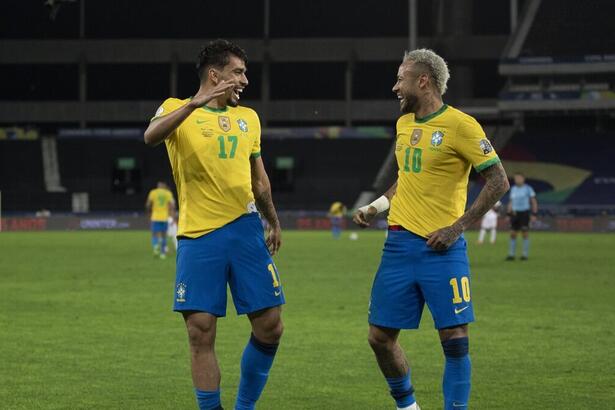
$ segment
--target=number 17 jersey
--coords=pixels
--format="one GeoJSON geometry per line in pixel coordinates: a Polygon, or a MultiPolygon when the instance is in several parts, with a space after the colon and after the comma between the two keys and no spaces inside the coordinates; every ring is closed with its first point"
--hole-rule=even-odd
{"type": "MultiPolygon", "coordinates": [[[[252,190],[250,157],[260,157],[260,136],[261,130],[258,116],[254,110],[246,107],[226,107],[222,109],[214,109],[204,106],[195,110],[169,135],[165,141],[178,194],[179,215],[178,220],[178,236],[196,238],[223,226],[244,214],[256,211],[252,190]]],[[[153,122],[188,103],[189,99],[181,100],[169,97],[161,106],[152,120],[153,122]]]]}

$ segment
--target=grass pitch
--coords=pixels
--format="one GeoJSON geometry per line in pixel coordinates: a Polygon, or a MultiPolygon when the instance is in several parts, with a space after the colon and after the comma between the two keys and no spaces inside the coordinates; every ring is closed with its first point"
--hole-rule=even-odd
{"type": "MultiPolygon", "coordinates": [[[[148,232],[78,232],[0,233],[0,409],[196,409],[190,377],[187,340],[181,317],[171,311],[174,288],[174,259],[156,260],[151,257],[148,232]]],[[[472,270],[472,293],[477,319],[470,332],[473,372],[472,409],[607,409],[615,402],[615,348],[613,325],[615,321],[615,236],[606,234],[558,234],[532,233],[531,261],[503,262],[508,240],[502,232],[496,245],[475,246],[475,233],[467,234],[472,270]]],[[[372,278],[379,262],[384,236],[382,232],[360,232],[358,241],[350,241],[346,232],[341,240],[333,240],[328,232],[286,232],[277,262],[288,303],[284,308],[285,334],[259,409],[377,410],[395,408],[366,341],[366,314],[372,278]]],[[[403,333],[401,338],[412,367],[416,396],[423,410],[442,409],[440,389],[443,355],[427,309],[420,330],[403,333]]],[[[238,381],[240,356],[250,332],[246,318],[236,316],[230,303],[227,317],[219,321],[217,351],[222,371],[223,405],[232,410],[238,381]]]]}

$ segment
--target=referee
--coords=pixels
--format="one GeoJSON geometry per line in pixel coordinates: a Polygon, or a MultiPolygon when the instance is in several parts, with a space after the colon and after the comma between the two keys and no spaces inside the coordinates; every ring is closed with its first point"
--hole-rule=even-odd
{"type": "Polygon", "coordinates": [[[525,176],[520,173],[514,173],[514,185],[510,190],[510,194],[507,211],[511,224],[511,235],[509,247],[509,252],[506,260],[511,261],[515,260],[516,250],[516,239],[520,230],[523,238],[523,248],[521,260],[527,260],[529,253],[529,232],[530,222],[535,222],[538,208],[535,192],[532,187],[525,183],[525,176]]]}

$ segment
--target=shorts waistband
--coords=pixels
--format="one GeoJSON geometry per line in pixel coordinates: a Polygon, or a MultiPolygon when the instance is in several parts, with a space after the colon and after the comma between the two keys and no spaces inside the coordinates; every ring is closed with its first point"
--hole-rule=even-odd
{"type": "Polygon", "coordinates": [[[389,231],[405,231],[409,232],[407,229],[400,225],[389,225],[388,228],[389,231]]]}

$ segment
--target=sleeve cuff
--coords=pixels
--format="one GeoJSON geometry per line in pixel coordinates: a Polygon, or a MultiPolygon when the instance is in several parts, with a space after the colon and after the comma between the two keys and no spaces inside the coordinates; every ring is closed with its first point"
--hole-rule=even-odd
{"type": "Polygon", "coordinates": [[[260,152],[255,152],[251,154],[251,158],[257,158],[261,156],[261,152],[259,151],[260,152]]]}
{"type": "Polygon", "coordinates": [[[474,169],[478,172],[480,172],[489,167],[493,165],[501,162],[501,160],[497,156],[495,157],[490,159],[478,165],[474,166],[474,169]]]}

